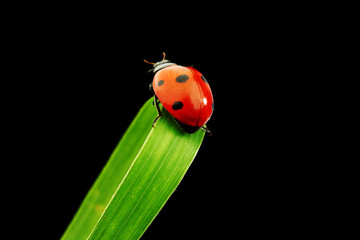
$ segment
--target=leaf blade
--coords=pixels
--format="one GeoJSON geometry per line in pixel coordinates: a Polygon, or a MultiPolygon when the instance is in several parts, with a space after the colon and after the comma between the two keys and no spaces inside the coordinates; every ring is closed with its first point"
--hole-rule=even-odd
{"type": "MultiPolygon", "coordinates": [[[[156,111],[152,105],[150,100],[143,106],[152,110],[151,117],[142,118],[143,121],[136,123],[150,126],[150,130],[140,149],[138,151],[127,172],[124,176],[109,200],[106,208],[92,229],[87,239],[139,239],[144,232],[151,223],[178,185],[188,169],[201,145],[205,133],[201,130],[191,135],[184,132],[176,123],[172,116],[163,109],[162,110],[163,115],[157,123],[155,128],[151,128],[152,122],[156,115],[156,111]]],[[[101,173],[97,182],[106,179],[101,173]]],[[[104,171],[113,165],[107,164],[104,171]]],[[[129,128],[136,127],[132,124],[129,128]]],[[[122,147],[128,147],[128,145],[122,145],[122,147]]]]}

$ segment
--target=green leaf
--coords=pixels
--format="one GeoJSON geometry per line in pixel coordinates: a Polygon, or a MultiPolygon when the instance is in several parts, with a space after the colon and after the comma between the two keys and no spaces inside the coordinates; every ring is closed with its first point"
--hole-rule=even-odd
{"type": "Polygon", "coordinates": [[[161,117],[153,129],[151,124],[157,115],[156,110],[152,103],[153,99],[149,99],[141,109],[120,141],[105,167],[85,198],[78,211],[61,239],[123,239],[139,239],[179,184],[194,158],[202,142],[204,135],[204,131],[200,130],[191,135],[184,132],[176,123],[172,116],[163,108],[161,117]]]}

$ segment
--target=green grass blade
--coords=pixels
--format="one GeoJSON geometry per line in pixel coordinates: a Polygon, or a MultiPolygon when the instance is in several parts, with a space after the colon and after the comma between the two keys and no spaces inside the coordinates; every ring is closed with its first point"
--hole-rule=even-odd
{"type": "Polygon", "coordinates": [[[119,143],[107,164],[84,200],[80,208],[65,233],[62,239],[139,239],[155,217],[180,182],[200,147],[205,133],[201,130],[191,135],[186,133],[178,127],[175,121],[164,109],[163,116],[157,123],[155,128],[151,128],[152,122],[156,116],[156,111],[152,103],[152,99],[149,99],[140,111],[119,143]]]}

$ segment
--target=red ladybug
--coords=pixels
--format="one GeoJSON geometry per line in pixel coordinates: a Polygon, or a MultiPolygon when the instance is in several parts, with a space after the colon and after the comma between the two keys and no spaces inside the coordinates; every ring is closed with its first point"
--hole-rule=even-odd
{"type": "Polygon", "coordinates": [[[153,127],[158,119],[161,117],[161,112],[158,103],[158,99],[163,106],[176,120],[179,124],[186,132],[191,134],[195,132],[200,128],[211,134],[210,130],[204,126],[210,118],[214,109],[212,92],[208,83],[203,75],[194,68],[181,66],[171,62],[169,60],[165,60],[165,53],[163,53],[164,57],[162,61],[154,63],[151,63],[145,60],[143,61],[154,65],[152,71],[155,73],[153,81],[149,86],[154,92],[154,102],[159,116],[153,121],[153,127]]]}

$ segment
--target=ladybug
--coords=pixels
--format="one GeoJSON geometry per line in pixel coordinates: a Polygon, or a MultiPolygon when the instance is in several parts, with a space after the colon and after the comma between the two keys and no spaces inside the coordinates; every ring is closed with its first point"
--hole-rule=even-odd
{"type": "Polygon", "coordinates": [[[149,70],[155,73],[153,80],[149,87],[154,93],[154,104],[156,107],[158,114],[153,123],[153,128],[158,120],[162,115],[159,106],[159,101],[163,106],[175,119],[185,132],[191,134],[195,132],[200,128],[211,134],[210,130],[204,126],[211,117],[214,107],[212,91],[204,76],[198,71],[192,67],[180,66],[165,59],[165,54],[164,52],[162,61],[152,63],[145,60],[145,62],[153,65],[153,69],[149,70]]]}

